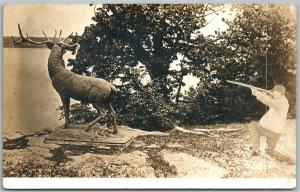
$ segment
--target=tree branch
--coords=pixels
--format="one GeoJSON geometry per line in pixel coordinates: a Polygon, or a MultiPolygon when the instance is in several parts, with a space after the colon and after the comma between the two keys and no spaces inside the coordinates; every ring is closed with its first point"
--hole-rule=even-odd
{"type": "Polygon", "coordinates": [[[180,78],[178,82],[179,84],[179,85],[176,96],[175,99],[176,97],[175,101],[177,105],[179,100],[182,84],[183,78],[183,76],[184,76],[182,71],[183,69],[182,70],[183,66],[183,62],[185,58],[185,56],[184,56],[180,63],[181,70],[180,71],[181,75],[180,73],[180,78]]]}
{"type": "Polygon", "coordinates": [[[204,17],[209,15],[215,13],[224,9],[224,7],[222,7],[222,8],[209,13],[203,16],[204,17]]]}

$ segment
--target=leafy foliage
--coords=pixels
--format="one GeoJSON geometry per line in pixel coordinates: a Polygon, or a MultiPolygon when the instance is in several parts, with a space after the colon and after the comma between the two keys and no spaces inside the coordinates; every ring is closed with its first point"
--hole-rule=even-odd
{"type": "Polygon", "coordinates": [[[167,131],[174,127],[174,118],[172,113],[173,111],[173,107],[172,103],[168,103],[161,94],[157,94],[160,92],[158,87],[152,84],[148,84],[147,86],[140,87],[140,90],[133,93],[129,96],[125,110],[126,111],[121,111],[123,121],[127,124],[132,127],[141,127],[146,130],[154,130],[167,131]]]}
{"type": "MultiPolygon", "coordinates": [[[[91,107],[88,105],[80,103],[74,103],[76,104],[72,104],[70,108],[70,123],[77,124],[83,124],[88,123],[92,121],[96,118],[97,114],[95,110],[94,112],[91,107]]],[[[65,118],[64,117],[63,107],[61,106],[57,109],[61,111],[61,118],[65,118]]]]}
{"type": "MultiPolygon", "coordinates": [[[[75,60],[69,60],[69,65],[73,67],[73,71],[80,74],[91,75],[96,77],[100,77],[113,82],[119,82],[123,95],[118,100],[115,105],[119,108],[119,119],[124,123],[149,129],[169,129],[170,117],[168,117],[172,100],[174,96],[172,91],[183,85],[183,76],[187,74],[188,68],[186,62],[199,62],[189,55],[189,50],[197,47],[192,37],[196,30],[204,26],[206,22],[204,15],[208,9],[208,5],[161,5],[155,4],[143,5],[139,4],[137,5],[104,5],[95,12],[95,17],[91,18],[96,22],[86,27],[80,41],[80,48],[77,53],[75,60]],[[140,86],[138,82],[144,74],[140,74],[136,71],[141,65],[145,66],[144,72],[150,76],[151,84],[147,87],[140,86]],[[170,70],[170,64],[178,59],[178,54],[184,55],[186,58],[182,63],[181,71],[177,72],[170,70]],[[128,111],[128,103],[133,105],[128,111]],[[136,118],[138,112],[141,119],[136,118]],[[139,112],[143,108],[143,113],[139,112]],[[150,91],[151,87],[155,90],[150,91]],[[166,124],[165,128],[161,127],[166,124]]],[[[175,97],[177,102],[181,96],[180,90],[175,97]]],[[[202,38],[204,44],[206,38],[202,38]]]]}
{"type": "Polygon", "coordinates": [[[260,118],[266,110],[265,106],[260,103],[253,97],[248,89],[227,84],[225,80],[233,80],[242,82],[266,89],[271,89],[277,84],[283,84],[287,89],[287,94],[290,104],[290,115],[295,117],[295,95],[296,65],[295,22],[295,15],[290,11],[291,7],[283,5],[257,5],[256,4],[243,6],[239,5],[235,7],[235,18],[231,21],[226,21],[229,26],[228,30],[222,33],[216,33],[214,47],[214,53],[209,57],[210,75],[195,74],[205,80],[200,82],[195,94],[191,94],[190,97],[194,98],[194,102],[187,106],[192,109],[201,109],[197,115],[201,121],[207,117],[211,117],[210,121],[214,120],[218,122],[240,121],[260,118]],[[290,12],[292,14],[282,14],[290,12]]]}
{"type": "Polygon", "coordinates": [[[228,26],[227,31],[215,31],[214,35],[204,36],[200,30],[208,24],[205,15],[224,11],[222,6],[202,5],[140,5],[116,5],[104,5],[97,9],[93,18],[94,23],[86,27],[80,41],[80,46],[75,59],[69,61],[69,65],[73,67],[74,72],[91,76],[100,77],[115,83],[122,93],[113,103],[119,116],[118,121],[127,125],[149,130],[167,130],[173,123],[175,119],[184,124],[201,124],[258,119],[266,110],[265,106],[260,103],[253,97],[248,89],[234,86],[226,83],[226,80],[235,80],[263,88],[270,89],[277,84],[283,84],[287,89],[287,95],[291,107],[290,114],[294,117],[296,96],[295,90],[296,70],[295,16],[290,6],[282,5],[268,5],[260,4],[236,5],[225,11],[234,15],[234,20],[222,19],[228,26]],[[184,95],[182,89],[185,84],[182,79],[187,75],[196,76],[200,81],[197,88],[193,88],[184,95]],[[148,84],[143,82],[148,74],[150,80],[148,84]],[[176,69],[171,65],[177,61],[176,69]]]}
{"type": "Polygon", "coordinates": [[[171,63],[177,59],[177,54],[180,53],[187,56],[190,48],[196,46],[193,42],[192,35],[205,24],[204,14],[207,9],[203,4],[197,5],[168,5],[150,4],[146,5],[138,4],[136,5],[104,5],[95,13],[95,17],[91,18],[96,22],[85,28],[85,30],[80,41],[80,47],[75,60],[69,60],[74,72],[100,77],[109,80],[113,80],[119,77],[122,82],[126,82],[126,77],[122,75],[126,67],[134,67],[141,63],[145,66],[153,82],[161,88],[161,93],[167,99],[171,97],[172,87],[172,83],[168,78],[171,72],[169,69],[171,63]]]}

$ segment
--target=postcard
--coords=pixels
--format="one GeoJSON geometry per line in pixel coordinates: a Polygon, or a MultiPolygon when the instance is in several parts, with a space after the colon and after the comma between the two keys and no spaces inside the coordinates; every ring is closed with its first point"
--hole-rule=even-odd
{"type": "Polygon", "coordinates": [[[214,189],[218,188],[253,189],[290,189],[296,187],[296,7],[288,4],[92,4],[8,4],[4,6],[3,39],[3,181],[5,189],[214,189]]]}

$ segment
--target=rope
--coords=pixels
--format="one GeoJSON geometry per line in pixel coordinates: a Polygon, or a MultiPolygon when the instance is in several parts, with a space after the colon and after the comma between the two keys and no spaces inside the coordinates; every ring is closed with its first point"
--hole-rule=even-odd
{"type": "Polygon", "coordinates": [[[268,36],[267,25],[266,28],[266,48],[265,46],[266,51],[265,62],[266,60],[265,73],[266,76],[265,80],[266,86],[265,84],[266,87],[266,91],[268,87],[268,75],[267,77],[268,73],[268,63],[267,50],[268,52],[267,48],[268,44],[267,45],[268,41],[268,36]]]}
{"type": "MultiPolygon", "coordinates": [[[[267,49],[268,45],[268,22],[267,22],[265,27],[266,37],[265,52],[265,59],[266,63],[265,68],[265,87],[267,91],[268,88],[268,58],[267,54],[268,48],[267,49]]],[[[267,174],[269,173],[268,162],[269,158],[265,155],[267,154],[262,155],[265,157],[265,161],[267,174]]],[[[266,113],[268,109],[266,105],[265,107],[266,109],[266,113]]]]}

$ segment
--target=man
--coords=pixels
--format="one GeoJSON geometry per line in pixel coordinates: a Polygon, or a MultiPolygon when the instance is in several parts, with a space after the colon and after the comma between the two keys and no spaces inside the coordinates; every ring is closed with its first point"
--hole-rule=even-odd
{"type": "Polygon", "coordinates": [[[285,87],[281,85],[276,85],[271,91],[271,95],[264,92],[259,91],[256,89],[251,89],[254,96],[261,102],[269,107],[268,111],[260,120],[258,125],[250,128],[251,141],[254,147],[253,152],[252,150],[252,155],[258,155],[260,147],[260,137],[263,136],[267,137],[267,143],[266,152],[271,155],[274,151],[274,149],[280,137],[284,131],[289,105],[287,98],[285,96],[285,87]]]}

